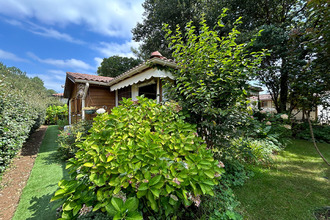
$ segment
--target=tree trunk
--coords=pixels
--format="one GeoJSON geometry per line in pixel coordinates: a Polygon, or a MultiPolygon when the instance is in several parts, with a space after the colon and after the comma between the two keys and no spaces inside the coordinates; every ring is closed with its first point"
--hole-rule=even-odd
{"type": "Polygon", "coordinates": [[[282,60],[281,76],[280,81],[280,99],[279,112],[277,113],[282,113],[286,111],[286,108],[288,96],[288,81],[289,77],[288,72],[286,69],[286,61],[287,60],[283,59],[282,60]]]}

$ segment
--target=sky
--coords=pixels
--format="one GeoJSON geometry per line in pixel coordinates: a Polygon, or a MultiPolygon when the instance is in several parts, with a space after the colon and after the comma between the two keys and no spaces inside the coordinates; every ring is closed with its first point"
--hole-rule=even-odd
{"type": "Polygon", "coordinates": [[[77,72],[91,74],[96,74],[97,68],[104,58],[116,55],[130,57],[134,57],[130,47],[137,48],[139,43],[132,41],[131,29],[138,23],[142,21],[142,15],[144,10],[142,6],[143,0],[0,0],[0,62],[9,67],[14,66],[25,72],[30,77],[38,77],[42,79],[46,88],[54,90],[58,92],[63,92],[61,85],[64,85],[65,81],[66,72],[77,72]]]}

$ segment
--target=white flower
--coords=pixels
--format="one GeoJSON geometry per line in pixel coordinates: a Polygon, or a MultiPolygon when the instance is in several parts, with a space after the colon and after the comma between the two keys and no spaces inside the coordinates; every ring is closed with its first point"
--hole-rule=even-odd
{"type": "Polygon", "coordinates": [[[291,129],[291,126],[289,125],[285,125],[283,126],[287,129],[291,129]]]}
{"type": "Polygon", "coordinates": [[[272,122],[268,121],[267,120],[266,125],[271,125],[271,123],[272,122]]]}
{"type": "Polygon", "coordinates": [[[287,118],[288,120],[288,115],[287,114],[283,114],[282,113],[281,118],[286,120],[287,118]]]}
{"type": "Polygon", "coordinates": [[[103,108],[101,108],[97,110],[96,113],[98,114],[102,114],[106,112],[107,111],[103,108]]]}

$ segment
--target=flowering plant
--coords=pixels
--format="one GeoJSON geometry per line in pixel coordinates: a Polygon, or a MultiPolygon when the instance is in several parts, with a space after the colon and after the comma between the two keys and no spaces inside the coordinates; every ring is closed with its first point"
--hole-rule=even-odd
{"type": "Polygon", "coordinates": [[[83,110],[96,110],[97,108],[98,107],[90,106],[88,107],[84,107],[83,110]]]}
{"type": "Polygon", "coordinates": [[[106,112],[107,111],[103,108],[101,108],[97,110],[96,113],[98,114],[102,114],[106,112]]]}

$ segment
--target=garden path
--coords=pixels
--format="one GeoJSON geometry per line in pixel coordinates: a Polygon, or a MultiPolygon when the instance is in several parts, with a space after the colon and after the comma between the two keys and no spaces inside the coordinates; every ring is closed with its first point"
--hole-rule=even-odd
{"type": "Polygon", "coordinates": [[[44,136],[48,126],[42,126],[35,132],[34,132],[24,145],[21,151],[17,157],[13,161],[11,165],[4,174],[0,183],[0,220],[8,220],[12,219],[18,204],[22,192],[27,182],[34,164],[34,162],[37,156],[39,148],[42,142],[44,136]]]}

